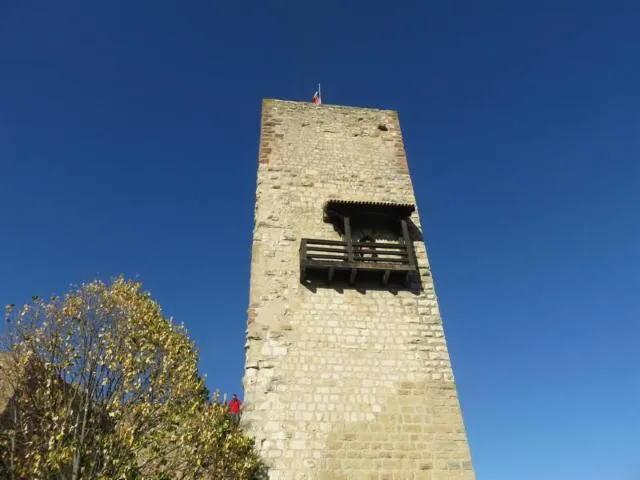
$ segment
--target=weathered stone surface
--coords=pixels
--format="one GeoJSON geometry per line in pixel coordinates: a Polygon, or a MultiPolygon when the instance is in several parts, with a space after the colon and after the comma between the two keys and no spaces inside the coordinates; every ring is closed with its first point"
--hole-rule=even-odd
{"type": "Polygon", "coordinates": [[[10,380],[10,372],[14,367],[9,353],[5,352],[0,352],[0,419],[6,408],[9,401],[13,395],[13,388],[12,383],[10,380]]]}
{"type": "MultiPolygon", "coordinates": [[[[438,306],[424,243],[416,236],[414,243],[420,271],[420,288],[412,290],[308,288],[299,282],[299,244],[301,238],[340,239],[331,225],[323,222],[322,205],[330,199],[415,203],[397,113],[390,111],[267,100],[263,104],[252,257],[245,374],[245,410],[243,421],[270,466],[270,479],[389,479],[472,480],[474,475],[438,306]]],[[[417,211],[411,221],[421,229],[417,211]]]]}

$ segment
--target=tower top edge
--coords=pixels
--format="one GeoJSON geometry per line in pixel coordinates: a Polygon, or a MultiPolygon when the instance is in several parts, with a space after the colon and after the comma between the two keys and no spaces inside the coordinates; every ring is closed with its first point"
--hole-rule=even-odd
{"type": "Polygon", "coordinates": [[[262,104],[263,108],[267,106],[276,105],[290,106],[296,108],[324,109],[343,110],[350,110],[375,111],[396,114],[397,116],[397,110],[391,109],[386,109],[370,107],[343,105],[325,104],[318,105],[305,101],[297,101],[269,98],[262,98],[262,104]]]}

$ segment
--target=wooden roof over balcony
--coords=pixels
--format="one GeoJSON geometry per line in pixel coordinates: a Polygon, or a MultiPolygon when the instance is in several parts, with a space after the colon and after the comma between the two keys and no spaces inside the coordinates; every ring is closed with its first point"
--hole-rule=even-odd
{"type": "Polygon", "coordinates": [[[369,216],[373,215],[378,216],[382,216],[393,219],[399,219],[408,218],[415,210],[415,205],[411,204],[407,204],[384,202],[354,201],[343,200],[329,200],[324,207],[324,215],[325,221],[334,221],[340,218],[349,217],[369,216]]]}

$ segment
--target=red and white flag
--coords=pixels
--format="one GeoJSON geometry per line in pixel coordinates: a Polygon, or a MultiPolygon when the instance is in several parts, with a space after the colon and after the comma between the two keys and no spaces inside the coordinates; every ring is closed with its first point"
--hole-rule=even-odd
{"type": "Polygon", "coordinates": [[[320,85],[318,85],[318,89],[313,96],[311,102],[318,105],[322,103],[321,98],[321,94],[320,85]]]}

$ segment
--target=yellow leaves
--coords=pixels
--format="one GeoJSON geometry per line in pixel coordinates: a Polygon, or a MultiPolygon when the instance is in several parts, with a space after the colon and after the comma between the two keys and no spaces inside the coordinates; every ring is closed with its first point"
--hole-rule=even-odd
{"type": "MultiPolygon", "coordinates": [[[[108,284],[98,281],[83,285],[62,297],[9,312],[15,317],[24,316],[26,326],[17,327],[14,348],[23,375],[16,375],[16,381],[22,394],[16,403],[21,453],[17,470],[30,478],[56,478],[60,469],[67,469],[74,455],[81,455],[81,468],[87,467],[98,459],[102,469],[94,478],[130,478],[134,474],[144,477],[166,473],[170,479],[175,471],[185,472],[188,478],[202,478],[204,470],[216,468],[213,477],[220,478],[219,472],[240,479],[260,466],[252,442],[231,425],[225,409],[217,404],[208,405],[203,381],[198,374],[198,354],[184,327],[163,316],[160,306],[140,284],[121,277],[108,284]]],[[[7,440],[0,433],[0,456],[6,450],[7,440]]]]}
{"type": "MultiPolygon", "coordinates": [[[[83,306],[84,300],[82,296],[75,294],[77,295],[69,295],[65,297],[60,313],[65,317],[79,317],[81,313],[81,307],[83,306]]],[[[52,302],[51,306],[56,306],[58,305],[52,302]]]]}

